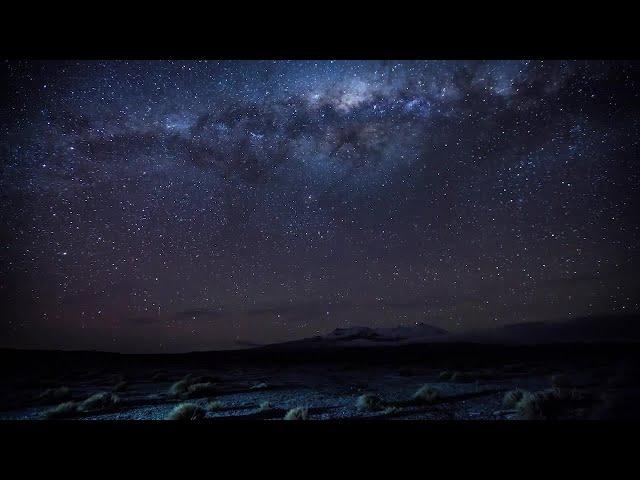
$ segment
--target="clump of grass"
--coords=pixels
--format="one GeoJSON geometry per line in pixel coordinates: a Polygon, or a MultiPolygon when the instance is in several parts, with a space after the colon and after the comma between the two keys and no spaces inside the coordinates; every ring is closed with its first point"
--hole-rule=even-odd
{"type": "Polygon", "coordinates": [[[172,384],[169,389],[169,395],[173,397],[178,397],[184,395],[187,391],[189,387],[192,383],[192,376],[193,375],[189,374],[182,379],[172,384]]]}
{"type": "Polygon", "coordinates": [[[442,397],[439,391],[433,387],[427,384],[418,389],[413,395],[412,398],[415,402],[424,403],[432,403],[442,397]]]}
{"type": "Polygon", "coordinates": [[[571,386],[571,382],[568,376],[564,374],[556,374],[551,376],[551,383],[554,388],[559,389],[568,388],[571,386]]]}
{"type": "Polygon", "coordinates": [[[531,393],[524,390],[519,389],[515,389],[507,392],[505,394],[502,401],[503,406],[507,408],[515,408],[518,403],[527,395],[531,393]]]}
{"type": "Polygon", "coordinates": [[[104,392],[99,392],[82,401],[78,407],[78,411],[87,412],[107,410],[115,408],[120,401],[120,398],[115,394],[104,392]]]}
{"type": "Polygon", "coordinates": [[[384,403],[380,397],[370,393],[359,396],[356,402],[356,406],[359,411],[373,411],[380,410],[384,407],[384,403]]]}
{"type": "Polygon", "coordinates": [[[260,382],[262,383],[259,383],[250,387],[253,390],[260,390],[268,388],[270,386],[266,383],[264,382],[260,382]]]}
{"type": "Polygon", "coordinates": [[[447,381],[451,380],[453,373],[449,371],[444,371],[439,374],[438,378],[443,381],[447,381]]]}
{"type": "Polygon", "coordinates": [[[381,412],[386,415],[391,414],[393,414],[401,411],[402,409],[398,407],[392,406],[388,406],[390,407],[387,407],[381,412]]]}
{"type": "Polygon", "coordinates": [[[196,398],[209,396],[217,393],[217,389],[215,385],[211,383],[196,383],[188,386],[185,395],[189,398],[196,398]]]}
{"type": "Polygon", "coordinates": [[[169,389],[169,395],[173,397],[178,397],[186,393],[187,390],[189,386],[189,382],[183,379],[171,385],[169,389]]]}
{"type": "Polygon", "coordinates": [[[191,403],[183,403],[176,406],[166,417],[167,420],[182,421],[194,421],[203,419],[206,415],[206,411],[202,408],[195,404],[191,403]]]}
{"type": "Polygon", "coordinates": [[[74,416],[78,411],[78,402],[69,401],[60,404],[44,412],[43,416],[48,419],[68,418],[74,416]]]}
{"type": "Polygon", "coordinates": [[[516,405],[516,409],[520,418],[526,420],[540,420],[553,418],[558,414],[560,399],[554,392],[542,391],[543,392],[530,393],[526,394],[516,405]]]}
{"type": "Polygon", "coordinates": [[[119,381],[114,387],[114,391],[117,392],[122,392],[128,389],[128,383],[125,381],[119,381]]]}
{"type": "Polygon", "coordinates": [[[69,388],[65,386],[60,387],[47,389],[38,396],[38,400],[49,401],[62,401],[71,398],[71,392],[69,388]]]}
{"type": "Polygon", "coordinates": [[[308,409],[304,407],[296,407],[289,410],[284,417],[284,420],[308,420],[308,409]]]}
{"type": "Polygon", "coordinates": [[[222,402],[218,401],[210,401],[207,405],[207,410],[210,411],[220,410],[220,409],[224,408],[224,404],[222,402]]]}
{"type": "Polygon", "coordinates": [[[274,408],[272,404],[271,403],[267,401],[264,401],[259,404],[259,411],[263,412],[266,411],[272,410],[274,408]]]}

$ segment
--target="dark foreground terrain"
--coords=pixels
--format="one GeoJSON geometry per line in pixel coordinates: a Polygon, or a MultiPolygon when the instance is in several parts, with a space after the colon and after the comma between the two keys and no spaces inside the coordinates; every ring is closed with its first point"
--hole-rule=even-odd
{"type": "Polygon", "coordinates": [[[0,351],[2,368],[0,419],[162,420],[169,417],[210,421],[233,419],[278,420],[286,416],[314,420],[330,419],[493,420],[535,419],[638,419],[640,415],[640,356],[637,342],[556,344],[543,346],[507,346],[465,343],[443,343],[361,347],[339,346],[318,349],[266,347],[239,351],[195,353],[175,355],[130,355],[94,352],[0,351]]]}

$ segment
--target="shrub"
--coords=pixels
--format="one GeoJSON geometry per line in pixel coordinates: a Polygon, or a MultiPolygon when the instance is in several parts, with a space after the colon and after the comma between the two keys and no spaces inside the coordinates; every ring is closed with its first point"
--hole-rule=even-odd
{"type": "Polygon", "coordinates": [[[78,403],[70,401],[58,405],[44,412],[44,417],[49,419],[60,418],[67,418],[71,417],[77,413],[78,409],[78,403]]]}
{"type": "Polygon", "coordinates": [[[169,395],[173,397],[178,397],[185,394],[191,384],[191,377],[187,376],[181,380],[172,384],[169,390],[169,395]]]}
{"type": "Polygon", "coordinates": [[[187,387],[186,396],[190,398],[206,397],[217,393],[217,389],[215,385],[211,383],[195,383],[187,387]]]}
{"type": "Polygon", "coordinates": [[[440,398],[440,393],[438,390],[427,384],[418,389],[413,395],[412,398],[414,401],[422,403],[432,403],[440,398]]]}
{"type": "Polygon", "coordinates": [[[516,409],[520,418],[527,420],[536,420],[547,419],[556,417],[559,410],[560,398],[553,392],[544,391],[540,392],[525,394],[521,400],[516,405],[516,409]]]}
{"type": "Polygon", "coordinates": [[[204,418],[206,414],[205,410],[197,405],[192,403],[183,403],[176,406],[166,417],[167,420],[184,421],[200,420],[204,418]]]}
{"type": "Polygon", "coordinates": [[[224,408],[224,404],[222,402],[218,401],[210,401],[207,405],[207,410],[209,411],[213,411],[218,410],[224,408]]]}
{"type": "Polygon", "coordinates": [[[118,396],[107,392],[100,392],[91,396],[79,404],[78,410],[84,412],[107,410],[116,407],[120,400],[118,396]]]}
{"type": "Polygon", "coordinates": [[[297,407],[289,410],[285,415],[284,420],[308,420],[308,409],[303,407],[297,407]]]}
{"type": "Polygon", "coordinates": [[[382,412],[382,413],[387,415],[389,414],[393,414],[401,411],[401,408],[393,406],[388,406],[390,407],[386,407],[382,412]]]}
{"type": "Polygon", "coordinates": [[[60,401],[68,399],[71,397],[71,392],[69,388],[65,386],[60,386],[62,387],[48,389],[41,393],[38,397],[39,400],[54,401],[60,401]]]}
{"type": "Polygon", "coordinates": [[[525,395],[531,394],[528,392],[520,389],[517,389],[506,392],[504,396],[502,402],[503,406],[509,408],[515,408],[519,401],[523,399],[525,395]]]}
{"type": "Polygon", "coordinates": [[[444,371],[440,373],[438,378],[443,381],[447,381],[451,380],[453,373],[449,371],[444,371]]]}
{"type": "Polygon", "coordinates": [[[358,397],[356,404],[357,409],[360,411],[373,411],[380,410],[384,407],[384,403],[380,397],[376,395],[368,393],[369,394],[364,394],[358,397]]]}
{"type": "Polygon", "coordinates": [[[250,387],[253,390],[259,390],[268,388],[269,385],[267,383],[261,382],[261,383],[254,385],[250,387]]]}
{"type": "Polygon", "coordinates": [[[273,407],[271,403],[267,401],[264,401],[259,404],[259,411],[268,411],[273,409],[273,407]]]}

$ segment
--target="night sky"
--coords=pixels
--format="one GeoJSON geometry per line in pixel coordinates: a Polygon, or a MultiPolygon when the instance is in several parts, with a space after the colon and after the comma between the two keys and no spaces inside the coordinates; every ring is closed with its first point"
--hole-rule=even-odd
{"type": "Polygon", "coordinates": [[[129,352],[168,352],[234,348],[312,336],[347,326],[395,326],[425,322],[454,332],[538,320],[555,320],[595,314],[639,312],[639,222],[640,63],[596,61],[179,61],[9,62],[3,62],[6,89],[2,109],[0,296],[2,307],[0,347],[92,349],[129,352]]]}

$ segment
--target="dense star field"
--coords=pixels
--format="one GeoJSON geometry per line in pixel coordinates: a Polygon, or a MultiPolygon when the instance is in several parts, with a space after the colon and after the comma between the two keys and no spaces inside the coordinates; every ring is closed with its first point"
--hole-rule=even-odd
{"type": "Polygon", "coordinates": [[[196,61],[3,62],[7,93],[2,103],[1,222],[0,294],[4,313],[0,329],[3,347],[96,349],[129,352],[169,352],[229,348],[302,338],[349,325],[382,326],[408,325],[421,321],[455,332],[520,322],[639,311],[638,279],[639,221],[640,63],[595,61],[196,61]]]}

